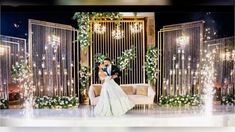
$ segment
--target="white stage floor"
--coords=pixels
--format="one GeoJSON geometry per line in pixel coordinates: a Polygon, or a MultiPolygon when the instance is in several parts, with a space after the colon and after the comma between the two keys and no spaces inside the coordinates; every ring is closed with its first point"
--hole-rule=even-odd
{"type": "Polygon", "coordinates": [[[93,113],[93,109],[89,106],[79,106],[79,108],[69,109],[57,109],[59,110],[51,109],[34,109],[31,114],[26,115],[24,109],[18,109],[0,110],[0,126],[22,126],[51,127],[57,126],[66,127],[78,126],[81,127],[159,127],[216,127],[231,126],[235,126],[235,106],[224,106],[216,105],[214,107],[212,115],[209,116],[204,114],[200,107],[188,108],[170,108],[154,106],[154,108],[150,110],[137,110],[137,109],[129,111],[127,114],[120,117],[95,117],[93,113]]]}

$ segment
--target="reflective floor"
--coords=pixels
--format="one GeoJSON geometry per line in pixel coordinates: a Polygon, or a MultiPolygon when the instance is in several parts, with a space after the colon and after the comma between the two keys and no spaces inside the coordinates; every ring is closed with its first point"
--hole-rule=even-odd
{"type": "Polygon", "coordinates": [[[124,115],[119,117],[94,117],[93,107],[89,106],[82,105],[77,108],[69,109],[35,109],[31,111],[26,112],[25,110],[21,109],[0,110],[0,126],[77,126],[100,127],[114,126],[121,127],[129,127],[142,126],[140,127],[149,126],[163,126],[161,127],[170,126],[216,126],[220,127],[225,126],[235,126],[235,106],[228,106],[214,105],[213,111],[211,115],[205,115],[202,107],[180,108],[174,108],[154,106],[153,109],[143,109],[136,108],[128,112],[124,115]]]}

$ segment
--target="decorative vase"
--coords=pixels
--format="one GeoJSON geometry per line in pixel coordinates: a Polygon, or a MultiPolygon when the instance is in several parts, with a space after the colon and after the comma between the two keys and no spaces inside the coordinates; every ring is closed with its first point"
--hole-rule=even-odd
{"type": "Polygon", "coordinates": [[[87,89],[84,89],[81,93],[81,103],[84,104],[88,105],[89,103],[89,99],[87,91],[87,89]]]}

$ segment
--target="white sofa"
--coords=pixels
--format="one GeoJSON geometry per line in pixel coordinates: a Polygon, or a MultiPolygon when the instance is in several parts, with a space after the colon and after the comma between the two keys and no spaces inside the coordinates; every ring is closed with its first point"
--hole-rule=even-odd
{"type": "MultiPolygon", "coordinates": [[[[154,102],[154,99],[155,93],[150,85],[146,84],[123,84],[121,85],[120,85],[124,92],[128,95],[129,99],[133,101],[137,106],[141,106],[143,105],[145,110],[145,105],[148,105],[148,108],[152,106],[154,102]],[[143,91],[145,92],[140,92],[143,91]]],[[[95,105],[96,105],[99,100],[99,94],[102,87],[101,88],[101,84],[92,84],[89,88],[88,95],[90,100],[90,104],[94,106],[95,105]]]]}

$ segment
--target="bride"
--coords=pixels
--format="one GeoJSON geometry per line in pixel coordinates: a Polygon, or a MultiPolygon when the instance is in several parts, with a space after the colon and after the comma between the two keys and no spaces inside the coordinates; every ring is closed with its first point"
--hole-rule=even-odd
{"type": "Polygon", "coordinates": [[[113,80],[113,76],[107,76],[107,73],[103,71],[103,69],[104,65],[98,62],[97,64],[96,71],[96,76],[98,76],[102,83],[102,87],[100,95],[99,100],[96,106],[95,105],[94,114],[97,116],[120,116],[125,114],[126,112],[134,107],[134,103],[133,102],[129,100],[128,96],[124,93],[120,86],[113,80]]]}

